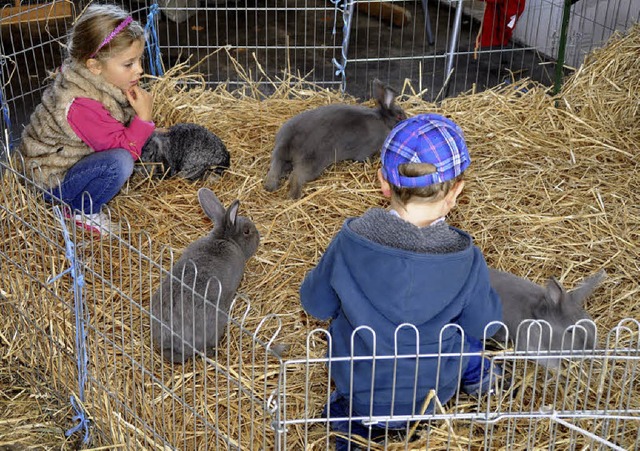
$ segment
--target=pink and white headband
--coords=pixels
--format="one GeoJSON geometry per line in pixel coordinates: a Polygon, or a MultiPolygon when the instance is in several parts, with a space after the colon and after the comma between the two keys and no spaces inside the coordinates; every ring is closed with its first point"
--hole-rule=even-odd
{"type": "Polygon", "coordinates": [[[133,21],[133,17],[129,16],[120,23],[102,42],[96,50],[89,58],[94,58],[101,49],[106,45],[113,40],[113,38],[117,35],[127,26],[133,21]]]}

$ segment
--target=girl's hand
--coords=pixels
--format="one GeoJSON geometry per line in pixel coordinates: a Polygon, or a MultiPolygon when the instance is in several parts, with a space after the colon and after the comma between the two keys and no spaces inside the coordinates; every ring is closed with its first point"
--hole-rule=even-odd
{"type": "Polygon", "coordinates": [[[146,121],[152,121],[152,116],[153,98],[152,94],[146,91],[136,84],[130,89],[126,91],[126,97],[140,119],[146,121]]]}

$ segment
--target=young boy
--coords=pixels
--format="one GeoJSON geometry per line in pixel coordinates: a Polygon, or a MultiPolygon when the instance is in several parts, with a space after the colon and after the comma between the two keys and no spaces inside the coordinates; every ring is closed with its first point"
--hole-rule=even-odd
{"type": "MultiPolygon", "coordinates": [[[[480,339],[493,335],[499,326],[488,323],[501,320],[501,302],[490,285],[487,265],[479,248],[474,245],[470,235],[447,224],[444,218],[454,206],[464,186],[463,173],[471,163],[461,128],[446,117],[434,114],[422,114],[398,123],[386,139],[381,152],[382,168],[377,172],[383,194],[390,199],[390,209],[371,208],[361,217],[348,219],[331,243],[315,268],[307,274],[300,289],[301,302],[306,312],[322,320],[331,319],[331,357],[372,356],[413,356],[394,359],[371,359],[332,361],[330,368],[336,391],[332,394],[328,411],[331,418],[361,416],[389,416],[391,420],[375,426],[404,427],[408,422],[394,421],[394,416],[422,414],[422,403],[433,388],[442,404],[454,396],[460,385],[464,392],[476,395],[487,393],[500,370],[481,357],[445,356],[449,353],[482,351],[480,339]],[[439,354],[439,357],[417,359],[416,354],[439,354]]],[[[364,429],[361,422],[336,421],[331,424],[337,432],[365,435],[380,432],[364,429]]],[[[344,440],[337,440],[337,449],[346,449],[344,440]]],[[[432,401],[426,412],[434,411],[432,401]]]]}

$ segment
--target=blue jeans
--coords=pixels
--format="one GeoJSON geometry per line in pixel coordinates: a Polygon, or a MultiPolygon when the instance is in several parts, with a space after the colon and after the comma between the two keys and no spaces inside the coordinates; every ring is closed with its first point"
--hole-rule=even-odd
{"type": "Polygon", "coordinates": [[[133,172],[134,162],[133,158],[129,152],[123,149],[113,149],[93,153],[81,159],[69,169],[60,185],[51,189],[51,194],[47,191],[44,196],[46,201],[53,201],[55,197],[60,199],[71,206],[73,210],[82,212],[86,214],[99,213],[103,205],[109,201],[117,194],[133,172]]]}
{"type": "MultiPolygon", "coordinates": [[[[371,432],[370,439],[374,442],[384,439],[386,433],[384,428],[377,425],[372,425],[369,427],[364,426],[362,422],[357,420],[339,420],[341,421],[331,420],[331,429],[336,432],[346,436],[351,437],[356,435],[361,437],[365,440],[369,438],[369,432],[371,432]]],[[[332,418],[347,417],[351,416],[349,413],[349,399],[341,395],[336,391],[331,393],[328,405],[325,405],[322,416],[327,418],[329,413],[332,418]]],[[[349,440],[341,437],[336,436],[335,443],[335,451],[347,451],[349,448],[349,440]]],[[[398,424],[398,427],[404,427],[408,423],[403,421],[402,425],[398,424]]],[[[358,449],[355,443],[352,443],[351,449],[358,449]]],[[[388,429],[392,429],[394,425],[388,429]]]]}
{"type": "MultiPolygon", "coordinates": [[[[500,367],[491,368],[491,361],[481,356],[469,356],[467,366],[463,372],[460,383],[462,391],[474,395],[481,387],[484,394],[488,393],[490,380],[494,380],[502,372],[500,367]]],[[[387,430],[399,430],[404,429],[410,424],[405,421],[394,421],[383,424],[377,424],[366,427],[358,420],[342,420],[338,421],[332,420],[331,425],[332,430],[347,436],[350,428],[351,436],[358,435],[366,439],[371,435],[371,440],[375,442],[384,438],[387,430]]],[[[349,399],[335,391],[330,395],[329,404],[324,406],[323,417],[330,413],[331,418],[348,417],[352,416],[349,412],[349,399]]],[[[483,351],[483,345],[481,341],[468,335],[464,335],[468,346],[467,352],[472,353],[483,351]]],[[[349,440],[336,436],[336,451],[347,451],[349,447],[349,440]]],[[[356,445],[352,444],[351,449],[357,449],[356,445]]]]}
{"type": "MultiPolygon", "coordinates": [[[[489,388],[488,386],[491,370],[491,361],[481,356],[475,355],[469,356],[467,366],[462,374],[461,387],[464,392],[470,394],[479,389],[481,385],[484,393],[486,394],[489,388]],[[484,369],[483,367],[484,360],[484,369]]],[[[471,353],[480,352],[484,349],[481,341],[467,334],[465,337],[468,347],[467,352],[471,353]]],[[[501,369],[496,368],[494,364],[493,371],[495,376],[497,371],[501,373],[501,369]]]]}

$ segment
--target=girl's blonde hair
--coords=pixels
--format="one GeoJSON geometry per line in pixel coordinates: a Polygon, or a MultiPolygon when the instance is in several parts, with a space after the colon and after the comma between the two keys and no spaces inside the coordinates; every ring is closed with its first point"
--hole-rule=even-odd
{"type": "Polygon", "coordinates": [[[136,41],[144,39],[144,29],[136,20],[130,23],[101,48],[99,47],[103,42],[129,15],[126,11],[116,5],[106,4],[94,4],[89,6],[77,20],[69,35],[67,48],[69,55],[75,62],[85,63],[89,58],[104,59],[127,49],[136,41]]]}
{"type": "MultiPolygon", "coordinates": [[[[413,198],[420,198],[421,201],[430,202],[439,200],[447,195],[451,189],[458,181],[463,180],[463,173],[454,178],[441,183],[433,184],[425,187],[415,188],[403,188],[390,184],[392,193],[404,206],[409,200],[413,198]]],[[[401,175],[409,177],[417,177],[436,172],[436,166],[426,163],[406,163],[398,166],[398,171],[401,175]]]]}

